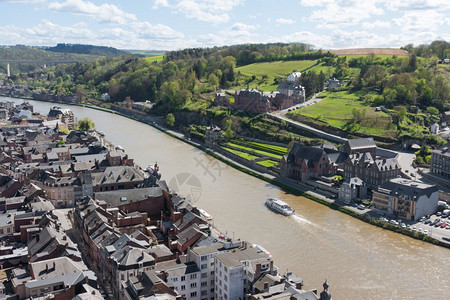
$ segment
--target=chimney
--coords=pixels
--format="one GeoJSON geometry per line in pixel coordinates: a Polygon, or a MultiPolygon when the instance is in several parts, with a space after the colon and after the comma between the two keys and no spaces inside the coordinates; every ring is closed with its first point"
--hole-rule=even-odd
{"type": "Polygon", "coordinates": [[[267,290],[269,287],[269,283],[268,282],[264,282],[264,290],[267,290]]]}
{"type": "Polygon", "coordinates": [[[67,240],[67,236],[65,234],[62,238],[63,240],[67,240]]]}
{"type": "Polygon", "coordinates": [[[261,273],[261,263],[257,263],[256,266],[255,274],[254,278],[260,277],[259,276],[261,273]]]}
{"type": "Polygon", "coordinates": [[[272,273],[273,271],[273,264],[274,266],[273,261],[272,259],[269,264],[269,272],[272,273]]]}
{"type": "Polygon", "coordinates": [[[48,272],[49,268],[47,263],[46,262],[46,267],[45,271],[48,272]]]}

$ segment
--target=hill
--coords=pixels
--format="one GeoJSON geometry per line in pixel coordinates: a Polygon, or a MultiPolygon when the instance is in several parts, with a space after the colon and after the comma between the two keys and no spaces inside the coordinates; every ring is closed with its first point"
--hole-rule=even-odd
{"type": "Polygon", "coordinates": [[[120,56],[128,53],[122,51],[112,47],[100,46],[89,45],[79,44],[67,44],[61,43],[56,45],[58,46],[47,48],[46,51],[65,53],[85,54],[89,55],[102,56],[120,56]]]}
{"type": "Polygon", "coordinates": [[[6,70],[6,63],[10,63],[11,67],[11,71],[13,74],[32,71],[37,67],[50,66],[60,63],[67,62],[67,63],[93,61],[98,58],[98,55],[93,55],[47,51],[44,49],[40,49],[32,47],[17,45],[18,46],[0,47],[0,72],[4,73],[6,70]]]}

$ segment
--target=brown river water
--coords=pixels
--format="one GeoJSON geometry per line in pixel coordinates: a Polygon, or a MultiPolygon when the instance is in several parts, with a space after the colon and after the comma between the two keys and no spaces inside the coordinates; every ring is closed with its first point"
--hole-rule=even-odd
{"type": "MultiPolygon", "coordinates": [[[[277,187],[238,171],[205,154],[201,151],[166,135],[150,126],[119,116],[86,108],[69,106],[78,118],[89,117],[95,122],[97,130],[105,132],[107,139],[116,145],[121,145],[129,155],[142,167],[158,162],[164,179],[179,186],[180,193],[190,196],[197,206],[204,209],[214,217],[214,225],[229,236],[246,240],[261,245],[271,252],[280,272],[291,271],[304,279],[305,288],[322,290],[322,283],[327,279],[330,286],[329,290],[334,299],[450,299],[450,273],[449,268],[450,250],[372,226],[305,198],[286,193],[277,187]],[[297,216],[285,217],[268,210],[263,203],[268,195],[279,197],[295,209],[297,216]]],[[[46,115],[53,104],[30,101],[36,111],[46,115]]],[[[0,97],[0,101],[12,100],[0,97]]],[[[19,103],[23,101],[12,99],[19,103]]]]}

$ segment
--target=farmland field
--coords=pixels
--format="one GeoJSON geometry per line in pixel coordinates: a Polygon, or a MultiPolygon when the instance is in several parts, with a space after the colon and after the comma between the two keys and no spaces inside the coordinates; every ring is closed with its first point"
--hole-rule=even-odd
{"type": "Polygon", "coordinates": [[[240,73],[239,84],[236,88],[245,88],[248,84],[251,88],[256,87],[262,90],[267,91],[273,91],[277,89],[278,84],[274,84],[274,80],[276,77],[281,78],[285,78],[294,71],[302,71],[316,64],[316,60],[300,60],[298,61],[279,61],[271,62],[255,63],[236,68],[236,72],[240,73]],[[254,80],[251,80],[252,76],[256,76],[254,80]]]}
{"type": "Polygon", "coordinates": [[[407,51],[400,49],[378,48],[363,48],[359,49],[350,49],[330,50],[330,52],[339,55],[347,56],[352,55],[369,55],[373,54],[378,55],[385,55],[390,56],[394,55],[401,56],[408,56],[408,55],[407,51]]]}
{"type": "Polygon", "coordinates": [[[253,160],[257,158],[258,158],[258,156],[252,155],[248,153],[241,151],[240,151],[225,147],[221,147],[224,149],[241,157],[248,160],[253,160]]]}
{"type": "Polygon", "coordinates": [[[395,134],[390,115],[381,111],[375,111],[375,108],[369,106],[359,99],[358,95],[352,94],[345,91],[339,92],[327,92],[320,94],[325,98],[316,104],[308,106],[290,113],[291,116],[298,114],[318,121],[327,123],[333,127],[341,129],[350,132],[356,132],[368,135],[385,136],[391,136],[395,134]],[[353,108],[365,110],[365,118],[359,123],[353,123],[353,108]]]}
{"type": "Polygon", "coordinates": [[[278,164],[278,162],[270,160],[262,160],[264,161],[260,161],[256,163],[266,167],[271,167],[278,164]]]}
{"type": "Polygon", "coordinates": [[[158,56],[153,56],[145,57],[144,59],[148,62],[153,62],[157,61],[155,62],[161,61],[165,58],[164,57],[163,55],[156,55],[158,56]]]}
{"type": "Polygon", "coordinates": [[[236,148],[242,149],[243,151],[247,151],[259,154],[265,156],[271,157],[277,159],[281,159],[282,155],[280,155],[265,151],[255,149],[255,148],[248,147],[233,143],[229,142],[225,144],[228,146],[232,146],[236,148]]]}

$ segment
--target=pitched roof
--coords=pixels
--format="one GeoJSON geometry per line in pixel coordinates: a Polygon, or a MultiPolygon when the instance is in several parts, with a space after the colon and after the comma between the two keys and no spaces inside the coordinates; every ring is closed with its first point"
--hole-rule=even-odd
{"type": "Polygon", "coordinates": [[[324,149],[310,146],[302,145],[299,143],[295,143],[290,152],[290,156],[291,154],[296,158],[300,158],[306,160],[315,162],[319,162],[324,153],[325,154],[326,154],[324,149]]]}
{"type": "Polygon", "coordinates": [[[347,140],[347,143],[351,149],[358,149],[365,148],[376,147],[376,145],[373,138],[371,137],[369,138],[351,139],[347,140]]]}

